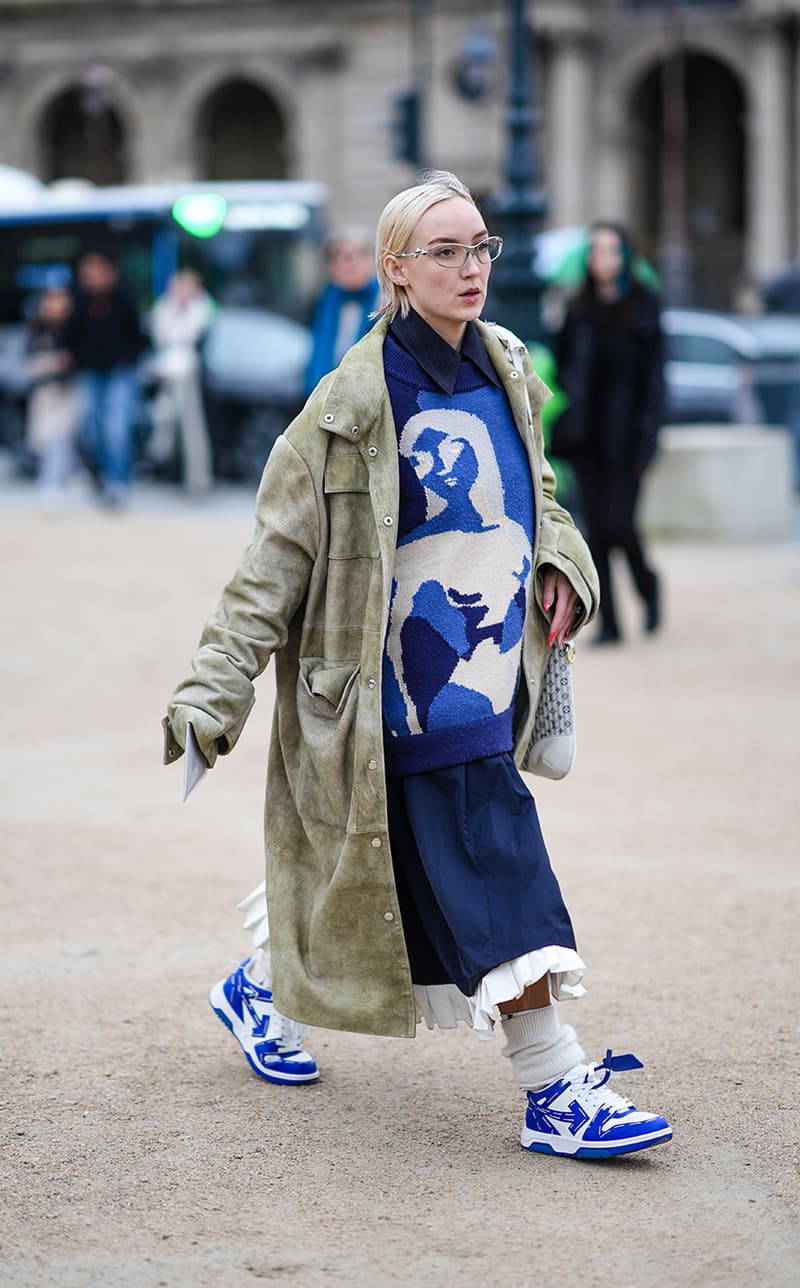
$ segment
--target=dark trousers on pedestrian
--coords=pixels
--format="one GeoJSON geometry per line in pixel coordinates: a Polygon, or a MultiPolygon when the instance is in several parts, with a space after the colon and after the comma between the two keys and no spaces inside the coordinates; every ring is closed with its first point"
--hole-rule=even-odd
{"type": "Polygon", "coordinates": [[[610,552],[616,548],[622,550],[627,560],[636,589],[645,603],[651,606],[657,594],[657,576],[647,562],[635,524],[635,517],[641,478],[631,467],[588,459],[575,464],[575,470],[580,492],[587,539],[598,573],[600,589],[600,617],[602,634],[608,637],[619,636],[619,628],[611,581],[610,552]]]}

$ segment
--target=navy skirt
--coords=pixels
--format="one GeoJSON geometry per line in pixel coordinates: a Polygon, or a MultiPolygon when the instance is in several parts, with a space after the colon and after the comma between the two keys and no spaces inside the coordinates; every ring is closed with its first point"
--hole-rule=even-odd
{"type": "Polygon", "coordinates": [[[573,927],[547,854],[534,801],[508,752],[452,767],[387,780],[389,831],[396,884],[414,984],[455,984],[467,997],[474,993],[482,977],[493,968],[524,954],[550,945],[576,949],[573,927]]]}

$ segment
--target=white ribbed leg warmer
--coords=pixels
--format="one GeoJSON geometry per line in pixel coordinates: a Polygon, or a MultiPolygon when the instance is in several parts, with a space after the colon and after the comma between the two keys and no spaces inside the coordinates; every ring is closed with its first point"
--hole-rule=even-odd
{"type": "Polygon", "coordinates": [[[585,1056],[572,1027],[560,1023],[556,1005],[552,1003],[547,1007],[520,1012],[502,1019],[502,1027],[506,1042],[501,1054],[510,1059],[514,1078],[523,1091],[542,1089],[585,1060],[585,1056]]]}

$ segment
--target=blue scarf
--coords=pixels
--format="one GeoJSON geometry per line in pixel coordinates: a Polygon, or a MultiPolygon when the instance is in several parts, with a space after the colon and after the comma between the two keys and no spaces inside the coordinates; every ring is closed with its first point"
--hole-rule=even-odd
{"type": "Polygon", "coordinates": [[[335,351],[342,307],[354,301],[361,307],[361,319],[359,328],[354,340],[359,340],[369,331],[372,325],[369,315],[378,306],[378,278],[373,278],[361,290],[349,291],[330,283],[324,288],[315,308],[312,323],[312,349],[306,373],[306,393],[310,393],[316,386],[320,379],[337,365],[335,351]]]}

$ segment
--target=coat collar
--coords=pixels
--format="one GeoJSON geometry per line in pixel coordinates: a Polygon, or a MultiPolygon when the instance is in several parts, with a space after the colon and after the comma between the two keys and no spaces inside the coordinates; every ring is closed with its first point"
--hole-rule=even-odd
{"type": "MultiPolygon", "coordinates": [[[[382,349],[390,325],[384,315],[365,336],[347,352],[330,380],[318,422],[320,428],[358,443],[365,438],[380,415],[388,393],[384,375],[382,349]]],[[[497,333],[492,323],[477,322],[473,324],[508,395],[518,423],[525,423],[523,396],[523,377],[518,373],[511,351],[497,333]]],[[[534,373],[526,377],[532,412],[538,411],[550,395],[546,385],[534,373]]]]}
{"type": "Polygon", "coordinates": [[[467,322],[461,350],[455,349],[411,308],[405,318],[397,313],[390,323],[389,334],[417,363],[437,388],[445,394],[452,395],[461,366],[462,358],[467,358],[481,371],[486,378],[499,387],[500,381],[483,343],[471,322],[467,322]]]}
{"type": "Polygon", "coordinates": [[[382,351],[389,321],[384,317],[377,322],[364,338],[348,350],[332,377],[318,422],[321,429],[350,439],[356,443],[360,442],[379,415],[383,399],[388,397],[383,368],[382,351]]]}

